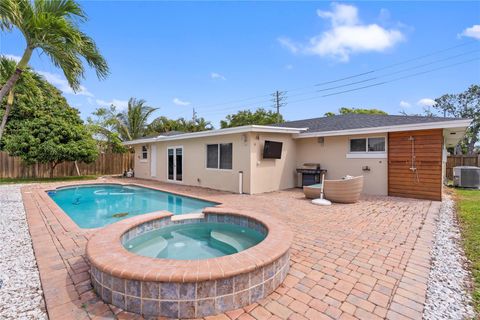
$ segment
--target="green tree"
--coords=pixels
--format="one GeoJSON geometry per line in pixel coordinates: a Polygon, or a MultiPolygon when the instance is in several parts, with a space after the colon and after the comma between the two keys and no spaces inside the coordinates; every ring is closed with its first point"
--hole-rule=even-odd
{"type": "MultiPolygon", "coordinates": [[[[389,114],[384,111],[379,109],[371,108],[373,109],[361,108],[351,108],[343,107],[338,110],[338,114],[340,115],[353,114],[372,114],[383,115],[387,115],[389,114]]],[[[329,112],[325,113],[325,116],[332,116],[337,115],[333,112],[329,112]]]]}
{"type": "Polygon", "coordinates": [[[193,132],[203,131],[210,130],[214,129],[214,128],[211,122],[206,120],[202,117],[195,119],[193,128],[193,132]]]}
{"type": "Polygon", "coordinates": [[[221,120],[221,128],[226,128],[242,126],[247,125],[268,125],[285,122],[282,115],[277,115],[277,113],[271,110],[268,111],[262,108],[260,108],[253,112],[250,110],[245,110],[239,111],[235,114],[231,114],[226,116],[225,120],[221,120]]]}
{"type": "MultiPolygon", "coordinates": [[[[28,67],[24,72],[24,76],[19,79],[16,86],[16,90],[17,102],[26,103],[34,103],[38,98],[38,96],[42,94],[40,89],[43,85],[43,79],[39,74],[32,72],[28,67]]],[[[0,142],[7,123],[7,119],[10,114],[15,101],[14,88],[9,93],[6,100],[6,107],[4,110],[0,109],[0,113],[2,120],[0,124],[0,142]]],[[[16,69],[16,62],[3,56],[0,56],[0,83],[4,83],[16,69]]]]}
{"type": "Polygon", "coordinates": [[[127,152],[129,149],[122,145],[122,141],[118,132],[116,132],[117,124],[116,114],[114,105],[107,108],[99,108],[92,113],[92,116],[87,118],[87,126],[92,135],[95,139],[100,150],[105,152],[122,153],[127,152]]]}
{"type": "MultiPolygon", "coordinates": [[[[80,87],[80,81],[84,76],[85,70],[82,58],[91,67],[95,69],[98,78],[103,79],[108,75],[109,71],[107,63],[100,53],[94,41],[79,29],[79,22],[85,22],[87,18],[80,5],[73,0],[0,0],[0,31],[11,31],[15,28],[19,30],[26,40],[26,47],[23,54],[14,71],[0,89],[0,103],[4,103],[4,98],[12,89],[26,68],[34,50],[39,49],[48,56],[54,65],[62,70],[69,84],[76,92],[80,87]]],[[[8,118],[8,111],[3,115],[8,118]]],[[[0,138],[4,132],[0,131],[0,138]]]]}
{"type": "Polygon", "coordinates": [[[119,112],[116,106],[112,105],[107,108],[104,107],[98,108],[93,112],[92,116],[87,119],[88,124],[91,126],[93,131],[111,142],[116,144],[115,140],[118,138],[121,141],[128,141],[140,138],[149,132],[148,123],[148,119],[151,115],[151,114],[158,109],[146,105],[146,101],[142,99],[130,98],[126,110],[119,112]]]}
{"type": "Polygon", "coordinates": [[[164,116],[160,116],[152,121],[148,126],[148,127],[147,131],[152,134],[157,133],[163,133],[173,131],[181,131],[177,129],[179,128],[177,121],[168,118],[164,116]]]}
{"type": "MultiPolygon", "coordinates": [[[[142,137],[146,134],[147,130],[148,119],[152,113],[158,109],[146,105],[146,101],[142,99],[130,98],[128,102],[128,105],[126,110],[117,114],[112,119],[116,126],[116,130],[123,141],[127,141],[137,139],[142,137]]],[[[116,111],[114,107],[112,113],[116,111]]]]}
{"type": "Polygon", "coordinates": [[[205,120],[203,117],[197,118],[194,120],[187,120],[184,118],[180,118],[176,120],[161,116],[152,121],[148,126],[148,132],[152,134],[155,133],[163,133],[172,131],[189,132],[197,132],[201,131],[212,130],[213,126],[210,121],[205,120]]]}
{"type": "Polygon", "coordinates": [[[475,152],[475,146],[478,141],[479,143],[480,127],[480,85],[471,85],[468,89],[461,93],[453,94],[446,94],[434,100],[436,104],[432,106],[434,110],[438,111],[438,115],[442,115],[451,116],[459,118],[465,118],[472,119],[472,122],[459,146],[465,148],[468,155],[473,155],[475,152]]]}
{"type": "MultiPolygon", "coordinates": [[[[50,163],[50,176],[52,177],[56,166],[65,161],[76,161],[91,162],[95,160],[98,155],[96,143],[89,131],[83,123],[77,110],[69,106],[65,98],[61,95],[60,91],[41,78],[35,78],[35,85],[38,89],[38,94],[33,102],[23,96],[23,86],[16,87],[17,105],[7,125],[4,140],[4,148],[10,155],[21,157],[27,164],[40,163],[50,163]]],[[[26,71],[22,81],[29,78],[26,71]]],[[[29,90],[28,86],[24,89],[29,90]]]]}

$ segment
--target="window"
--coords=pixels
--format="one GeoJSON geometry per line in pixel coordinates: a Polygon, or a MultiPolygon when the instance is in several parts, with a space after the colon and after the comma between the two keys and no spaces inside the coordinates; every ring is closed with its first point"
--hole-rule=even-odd
{"type": "Polygon", "coordinates": [[[350,152],[365,152],[366,150],[366,139],[351,139],[350,142],[350,152]]]}
{"type": "Polygon", "coordinates": [[[381,137],[383,138],[369,138],[368,141],[368,152],[384,152],[385,150],[385,138],[381,137]]]}
{"type": "Polygon", "coordinates": [[[355,152],[385,152],[385,137],[375,137],[371,138],[358,138],[350,139],[350,152],[354,153],[355,152]]]}
{"type": "Polygon", "coordinates": [[[147,146],[143,145],[145,146],[142,146],[142,152],[141,159],[147,159],[148,157],[148,151],[147,146]]]}
{"type": "Polygon", "coordinates": [[[232,159],[233,143],[227,143],[225,144],[207,144],[207,168],[214,169],[232,169],[232,159]]]}

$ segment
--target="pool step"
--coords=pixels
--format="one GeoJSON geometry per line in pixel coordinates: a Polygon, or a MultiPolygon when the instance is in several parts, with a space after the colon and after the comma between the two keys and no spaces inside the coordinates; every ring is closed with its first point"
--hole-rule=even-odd
{"type": "Polygon", "coordinates": [[[216,231],[211,231],[211,238],[223,243],[227,244],[232,247],[238,252],[239,252],[245,249],[246,245],[245,241],[241,241],[246,239],[239,238],[239,237],[238,233],[222,230],[223,231],[214,230],[216,231]]]}
{"type": "Polygon", "coordinates": [[[135,253],[145,256],[150,256],[154,257],[161,253],[167,246],[168,244],[167,240],[160,236],[161,237],[154,237],[148,240],[144,241],[143,241],[139,244],[135,246],[135,253]]]}

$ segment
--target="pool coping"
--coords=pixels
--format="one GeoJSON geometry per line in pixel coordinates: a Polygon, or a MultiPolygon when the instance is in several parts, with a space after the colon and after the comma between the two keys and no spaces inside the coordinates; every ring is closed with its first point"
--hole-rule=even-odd
{"type": "MultiPolygon", "coordinates": [[[[43,201],[47,203],[49,208],[55,215],[59,214],[64,216],[65,218],[59,219],[62,225],[68,230],[75,232],[82,232],[86,233],[95,232],[109,226],[109,225],[93,228],[81,228],[48,194],[49,191],[54,191],[62,188],[66,188],[78,186],[99,185],[105,184],[127,186],[133,186],[150,189],[180,196],[216,203],[212,208],[222,205],[222,203],[209,197],[193,197],[187,193],[166,191],[160,188],[140,184],[131,182],[119,182],[99,181],[96,180],[92,181],[60,182],[53,187],[49,185],[35,189],[41,191],[40,195],[43,201]]],[[[28,186],[22,187],[22,193],[28,193],[33,191],[29,190],[27,192],[28,186]]],[[[140,214],[137,216],[159,212],[158,210],[151,212],[140,214]]],[[[125,219],[117,221],[119,222],[125,220],[125,219]]],[[[160,210],[163,211],[170,212],[166,210],[160,210]]]]}
{"type": "Polygon", "coordinates": [[[137,255],[124,248],[121,242],[122,235],[129,230],[146,222],[174,216],[171,212],[164,211],[145,214],[123,220],[107,226],[97,232],[89,239],[86,250],[87,256],[91,264],[101,271],[124,279],[144,281],[171,282],[181,282],[185,283],[220,279],[250,272],[270,264],[278,259],[288,251],[293,239],[293,233],[281,222],[263,214],[241,210],[222,207],[206,208],[203,212],[206,217],[210,214],[221,215],[229,215],[246,217],[264,225],[268,232],[266,238],[256,245],[248,249],[235,254],[215,258],[200,260],[187,260],[159,259],[137,255]]]}

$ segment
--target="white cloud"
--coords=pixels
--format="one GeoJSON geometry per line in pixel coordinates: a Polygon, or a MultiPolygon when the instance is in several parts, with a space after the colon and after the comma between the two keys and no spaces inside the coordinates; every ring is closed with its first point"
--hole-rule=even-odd
{"type": "Polygon", "coordinates": [[[99,99],[97,99],[95,100],[98,105],[102,107],[108,107],[112,105],[120,109],[123,109],[127,108],[128,105],[128,101],[125,100],[113,99],[111,101],[107,101],[99,99]]]}
{"type": "Polygon", "coordinates": [[[210,75],[211,78],[213,79],[226,80],[226,78],[221,74],[214,72],[213,71],[210,75]]]}
{"type": "Polygon", "coordinates": [[[355,6],[333,3],[331,4],[333,11],[325,11],[317,10],[317,15],[322,18],[331,20],[332,26],[355,25],[359,23],[358,10],[355,6]]]}
{"type": "Polygon", "coordinates": [[[184,101],[178,98],[174,98],[173,101],[174,104],[177,105],[182,106],[186,106],[190,105],[190,102],[186,101],[184,101]]]}
{"type": "Polygon", "coordinates": [[[283,37],[278,39],[280,44],[294,53],[301,52],[307,54],[317,55],[323,57],[331,57],[343,62],[348,62],[351,54],[365,52],[382,52],[394,46],[405,39],[404,35],[399,30],[383,28],[377,24],[364,24],[360,21],[357,8],[351,5],[332,3],[332,11],[325,11],[317,10],[317,13],[320,18],[330,20],[330,28],[319,35],[312,37],[307,44],[301,45],[295,43],[290,39],[283,37]]]}
{"type": "Polygon", "coordinates": [[[461,36],[469,37],[474,38],[480,40],[480,25],[472,25],[474,26],[465,29],[460,35],[461,36]]]}
{"type": "Polygon", "coordinates": [[[400,101],[399,105],[401,105],[399,106],[403,108],[407,108],[411,107],[411,103],[402,100],[403,101],[400,101]]]}
{"type": "Polygon", "coordinates": [[[87,90],[84,86],[80,86],[79,90],[75,93],[73,90],[69,85],[67,80],[62,76],[61,75],[48,72],[44,71],[38,71],[38,73],[42,75],[45,79],[66,94],[81,95],[89,97],[93,97],[94,95],[87,90]]]}
{"type": "Polygon", "coordinates": [[[425,107],[430,107],[436,104],[436,103],[433,99],[429,98],[422,98],[424,99],[420,99],[417,103],[417,105],[425,107]]]}
{"type": "Polygon", "coordinates": [[[16,61],[18,63],[21,59],[21,57],[19,56],[14,55],[10,54],[3,54],[1,55],[9,59],[16,61]]]}

